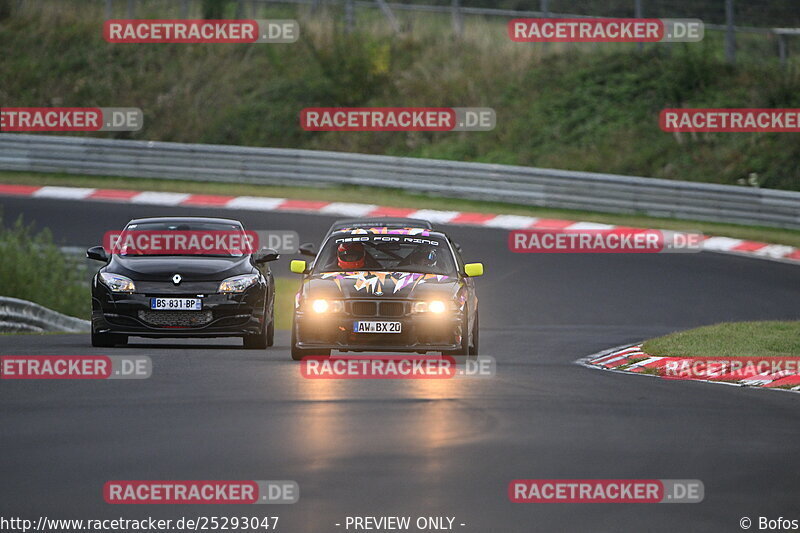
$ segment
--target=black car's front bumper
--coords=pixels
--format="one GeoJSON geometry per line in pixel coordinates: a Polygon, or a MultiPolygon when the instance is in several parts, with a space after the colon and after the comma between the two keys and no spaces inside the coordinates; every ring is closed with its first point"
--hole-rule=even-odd
{"type": "Polygon", "coordinates": [[[216,337],[254,335],[260,333],[266,320],[265,311],[265,290],[263,285],[256,285],[239,294],[183,294],[172,292],[159,293],[155,292],[126,294],[112,292],[102,284],[97,284],[93,292],[92,305],[92,328],[95,333],[108,333],[147,337],[216,337]],[[201,298],[203,308],[199,311],[180,311],[150,310],[150,299],[157,297],[180,298],[201,298]]]}
{"type": "Polygon", "coordinates": [[[303,349],[312,349],[348,351],[379,351],[402,352],[448,351],[460,349],[461,344],[462,313],[449,313],[443,316],[437,316],[426,313],[396,317],[360,317],[347,314],[318,314],[296,311],[295,316],[295,338],[297,347],[303,349]],[[402,333],[354,333],[354,324],[358,321],[401,322],[402,333]]]}

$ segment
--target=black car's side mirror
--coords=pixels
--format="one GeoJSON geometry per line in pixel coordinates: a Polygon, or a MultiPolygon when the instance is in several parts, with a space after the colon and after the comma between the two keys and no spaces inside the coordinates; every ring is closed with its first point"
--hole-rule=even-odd
{"type": "Polygon", "coordinates": [[[86,253],[86,257],[90,259],[105,262],[109,262],[109,257],[105,250],[102,246],[94,246],[96,247],[89,248],[86,253]]]}
{"type": "Polygon", "coordinates": [[[299,246],[298,251],[300,254],[312,257],[316,257],[315,245],[312,243],[304,243],[299,246]]]}
{"type": "Polygon", "coordinates": [[[257,264],[261,264],[279,259],[280,257],[276,250],[269,248],[262,248],[253,254],[253,262],[257,264]]]}

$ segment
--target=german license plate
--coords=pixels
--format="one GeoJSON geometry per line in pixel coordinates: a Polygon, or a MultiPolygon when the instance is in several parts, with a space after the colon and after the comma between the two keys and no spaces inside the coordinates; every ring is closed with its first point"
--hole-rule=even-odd
{"type": "Polygon", "coordinates": [[[150,306],[151,310],[175,310],[198,311],[202,310],[202,300],[194,298],[150,298],[150,306]]]}
{"type": "Polygon", "coordinates": [[[402,322],[375,321],[354,321],[353,331],[356,333],[402,333],[402,322]]]}

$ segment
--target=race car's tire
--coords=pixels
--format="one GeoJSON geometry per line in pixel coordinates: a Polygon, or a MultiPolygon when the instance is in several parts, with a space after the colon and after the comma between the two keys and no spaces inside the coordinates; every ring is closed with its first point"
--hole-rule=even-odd
{"type": "Polygon", "coordinates": [[[91,332],[91,344],[95,347],[112,347],[116,345],[126,345],[128,342],[128,336],[123,334],[101,333],[96,333],[93,329],[91,332]]]}
{"type": "Polygon", "coordinates": [[[451,351],[443,352],[443,355],[452,356],[468,356],[470,352],[468,325],[468,309],[465,305],[464,312],[464,317],[462,318],[461,333],[462,331],[461,340],[460,348],[451,351]]]}
{"type": "Polygon", "coordinates": [[[297,347],[296,334],[296,329],[293,323],[290,347],[291,355],[292,359],[296,361],[302,360],[303,357],[310,356],[330,356],[331,350],[311,349],[303,349],[297,347]]]}
{"type": "Polygon", "coordinates": [[[472,342],[469,348],[469,356],[479,356],[479,315],[476,310],[475,317],[472,335],[472,342]]]}

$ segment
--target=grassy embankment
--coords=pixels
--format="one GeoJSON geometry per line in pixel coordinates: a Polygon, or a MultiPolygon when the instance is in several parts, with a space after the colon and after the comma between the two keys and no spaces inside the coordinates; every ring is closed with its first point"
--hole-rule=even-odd
{"type": "MultiPolygon", "coordinates": [[[[665,107],[800,107],[800,68],[780,69],[768,37],[739,35],[739,63],[735,68],[724,63],[720,32],[707,32],[704,43],[647,46],[642,54],[632,45],[535,45],[509,42],[502,19],[467,17],[464,39],[453,39],[447,16],[400,13],[405,32],[393,36],[378,11],[359,10],[359,32],[348,37],[341,32],[339,11],[312,17],[305,8],[270,6],[258,16],[300,19],[302,35],[298,43],[281,45],[111,45],[100,36],[103,11],[100,4],[61,0],[36,2],[36,8],[0,21],[0,40],[4,53],[0,68],[0,104],[19,106],[133,106],[143,108],[147,122],[141,132],[115,136],[143,139],[334,150],[513,164],[734,184],[755,174],[761,186],[800,190],[800,134],[667,134],[658,128],[658,112],[665,107]],[[301,131],[297,119],[301,109],[312,106],[489,106],[497,110],[497,127],[493,132],[429,133],[317,133],[301,131]]],[[[155,2],[145,5],[138,17],[157,17],[165,13],[155,2]]]]}
{"type": "Polygon", "coordinates": [[[679,357],[695,357],[714,358],[747,357],[751,359],[770,357],[800,357],[800,321],[758,321],[754,322],[738,322],[717,324],[671,334],[646,341],[643,346],[643,351],[651,355],[679,357]]]}

